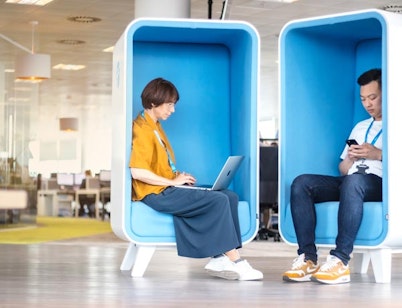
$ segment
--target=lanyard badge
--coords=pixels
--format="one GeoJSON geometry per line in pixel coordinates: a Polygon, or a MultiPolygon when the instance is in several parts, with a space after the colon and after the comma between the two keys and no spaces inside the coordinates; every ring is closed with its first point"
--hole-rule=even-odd
{"type": "MultiPolygon", "coordinates": [[[[357,166],[357,172],[355,173],[363,174],[367,174],[367,170],[370,168],[364,163],[366,159],[362,159],[361,163],[358,165],[357,166]]],[[[365,135],[365,143],[367,143],[367,141],[370,129],[371,129],[374,122],[374,119],[373,119],[368,128],[365,135]]],[[[374,145],[378,139],[382,132],[382,128],[376,135],[371,142],[372,145],[374,145]]]]}

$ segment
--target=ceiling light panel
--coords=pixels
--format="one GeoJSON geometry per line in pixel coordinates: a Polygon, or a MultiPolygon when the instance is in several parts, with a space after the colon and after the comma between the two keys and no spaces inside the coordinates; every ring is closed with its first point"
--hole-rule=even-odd
{"type": "Polygon", "coordinates": [[[114,48],[114,46],[113,46],[103,49],[103,52],[113,52],[114,48]]]}
{"type": "Polygon", "coordinates": [[[5,3],[21,4],[28,5],[34,5],[43,6],[53,1],[54,0],[6,0],[5,3]]]}
{"type": "Polygon", "coordinates": [[[85,68],[85,65],[78,65],[68,64],[64,64],[60,63],[62,64],[58,64],[54,66],[53,65],[53,69],[60,70],[66,70],[75,71],[80,70],[85,68]]]}

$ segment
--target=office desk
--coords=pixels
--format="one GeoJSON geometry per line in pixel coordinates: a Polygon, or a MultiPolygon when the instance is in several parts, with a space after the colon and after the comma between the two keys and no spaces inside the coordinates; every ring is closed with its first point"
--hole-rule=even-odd
{"type": "Polygon", "coordinates": [[[106,202],[105,201],[108,196],[110,201],[110,195],[111,191],[110,187],[101,187],[100,192],[100,198],[102,205],[102,220],[104,220],[105,216],[105,206],[106,202]]]}
{"type": "Polygon", "coordinates": [[[68,210],[70,213],[72,209],[71,204],[74,199],[75,194],[74,190],[59,190],[53,189],[55,190],[38,190],[37,195],[37,216],[56,216],[63,215],[63,213],[60,213],[60,210],[68,210]]]}
{"type": "Polygon", "coordinates": [[[61,189],[57,191],[57,197],[58,215],[61,216],[71,216],[73,215],[72,210],[73,212],[72,201],[73,203],[75,197],[75,193],[74,189],[61,189]]]}
{"type": "Polygon", "coordinates": [[[94,195],[95,197],[95,215],[96,219],[99,219],[99,207],[98,207],[100,199],[100,189],[79,189],[75,191],[75,198],[76,206],[75,213],[75,217],[78,217],[79,207],[80,207],[79,198],[80,195],[94,195]]]}
{"type": "Polygon", "coordinates": [[[57,200],[57,190],[38,190],[37,195],[37,215],[40,216],[58,216],[58,209],[59,211],[57,200]],[[50,202],[46,202],[49,200],[50,198],[50,202]]]}

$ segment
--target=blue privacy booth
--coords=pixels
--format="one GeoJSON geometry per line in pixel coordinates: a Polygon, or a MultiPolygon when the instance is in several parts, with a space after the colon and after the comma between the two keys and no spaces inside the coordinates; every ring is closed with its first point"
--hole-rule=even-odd
{"type": "Polygon", "coordinates": [[[156,212],[141,202],[131,202],[131,177],[128,165],[131,149],[132,121],[142,109],[140,95],[145,85],[154,78],[161,77],[173,82],[178,89],[180,96],[175,113],[166,121],[162,123],[175,152],[178,169],[194,174],[199,183],[212,183],[229,155],[241,155],[245,157],[230,188],[238,193],[240,198],[239,211],[242,241],[246,243],[254,238],[258,228],[257,172],[258,156],[257,111],[259,68],[259,37],[254,28],[247,23],[222,21],[137,19],[129,25],[115,46],[113,60],[113,115],[112,194],[111,217],[112,228],[116,235],[130,243],[121,266],[122,271],[131,269],[132,276],[143,276],[156,247],[175,247],[175,237],[172,216],[156,212]]]}
{"type": "MultiPolygon", "coordinates": [[[[305,173],[339,175],[338,166],[343,148],[353,126],[359,121],[368,117],[360,101],[357,79],[360,74],[371,68],[382,68],[383,74],[383,202],[365,202],[363,220],[356,239],[353,257],[352,270],[362,273],[366,272],[371,261],[376,282],[389,282],[391,278],[391,261],[393,252],[399,252],[402,245],[402,208],[399,194],[401,165],[399,161],[402,156],[399,144],[402,121],[400,121],[400,104],[402,94],[400,90],[399,77],[402,68],[400,36],[402,17],[397,14],[372,9],[368,10],[294,21],[288,23],[282,30],[279,43],[280,57],[280,158],[279,227],[282,238],[290,244],[297,244],[290,209],[290,185],[296,176],[305,173]]],[[[337,220],[338,202],[316,203],[317,226],[316,231],[316,242],[319,247],[333,247],[337,233],[337,220]]]]}

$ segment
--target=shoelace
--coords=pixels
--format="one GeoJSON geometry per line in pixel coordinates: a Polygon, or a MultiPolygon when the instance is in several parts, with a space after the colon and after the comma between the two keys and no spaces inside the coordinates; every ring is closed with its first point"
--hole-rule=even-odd
{"type": "Polygon", "coordinates": [[[304,258],[304,254],[299,255],[296,259],[295,257],[294,261],[293,259],[292,270],[298,269],[305,263],[304,258]]]}
{"type": "Polygon", "coordinates": [[[336,267],[339,262],[339,259],[333,257],[329,257],[331,258],[328,258],[326,263],[322,265],[320,270],[323,271],[328,271],[335,267],[336,267]]]}
{"type": "Polygon", "coordinates": [[[237,263],[239,266],[245,269],[250,269],[251,267],[248,262],[247,260],[242,260],[241,262],[237,263]]]}

